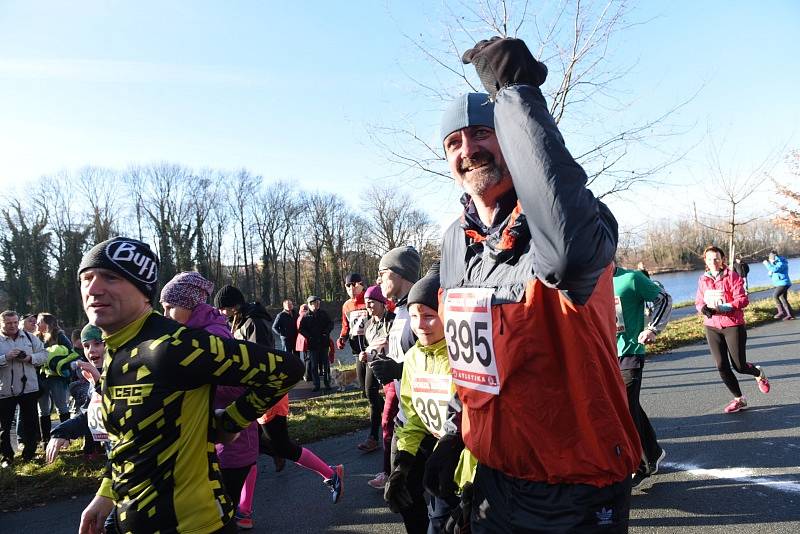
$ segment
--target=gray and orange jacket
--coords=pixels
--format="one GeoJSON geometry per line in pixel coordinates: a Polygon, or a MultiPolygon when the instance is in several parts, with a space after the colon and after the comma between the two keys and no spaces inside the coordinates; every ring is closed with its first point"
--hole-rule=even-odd
{"type": "MultiPolygon", "coordinates": [[[[611,264],[617,244],[617,224],[609,209],[586,188],[586,174],[569,153],[538,87],[521,85],[504,88],[497,95],[494,126],[515,187],[501,201],[492,227],[483,226],[467,194],[462,201],[466,207],[461,220],[452,224],[443,237],[441,271],[442,297],[455,288],[492,288],[491,306],[492,334],[499,384],[499,395],[457,385],[457,393],[463,404],[462,432],[466,446],[482,464],[516,478],[549,483],[590,484],[601,488],[631,476],[640,462],[639,439],[627,407],[627,399],[616,355],[615,314],[611,264]]],[[[446,338],[455,335],[457,329],[446,326],[446,338]]]]}

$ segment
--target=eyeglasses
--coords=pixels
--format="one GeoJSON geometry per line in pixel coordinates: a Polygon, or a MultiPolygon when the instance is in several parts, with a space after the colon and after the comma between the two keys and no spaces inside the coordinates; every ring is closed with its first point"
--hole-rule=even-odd
{"type": "Polygon", "coordinates": [[[351,283],[347,283],[346,282],[345,287],[350,288],[350,287],[354,287],[361,284],[361,282],[353,282],[351,283]]]}

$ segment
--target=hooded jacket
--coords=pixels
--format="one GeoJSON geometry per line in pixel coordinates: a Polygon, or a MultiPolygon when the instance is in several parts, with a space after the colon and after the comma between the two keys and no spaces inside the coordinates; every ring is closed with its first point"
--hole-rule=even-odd
{"type": "MultiPolygon", "coordinates": [[[[236,439],[228,445],[217,443],[215,447],[221,468],[226,469],[244,467],[255,463],[258,455],[258,431],[256,423],[251,423],[248,427],[241,431],[236,439]]],[[[203,330],[224,339],[229,339],[233,337],[229,329],[226,317],[215,308],[205,303],[201,303],[194,308],[190,317],[186,324],[187,327],[203,330]]],[[[223,409],[232,403],[246,391],[245,387],[225,386],[216,386],[213,403],[214,409],[223,409]]]]}
{"type": "Polygon", "coordinates": [[[776,256],[774,262],[767,261],[765,265],[771,278],[773,286],[791,286],[791,280],[788,273],[788,262],[783,256],[776,256]]]}
{"type": "Polygon", "coordinates": [[[274,336],[272,332],[272,318],[266,309],[258,302],[245,305],[240,312],[243,318],[242,322],[233,331],[233,335],[235,339],[250,341],[269,348],[274,348],[274,336]]]}

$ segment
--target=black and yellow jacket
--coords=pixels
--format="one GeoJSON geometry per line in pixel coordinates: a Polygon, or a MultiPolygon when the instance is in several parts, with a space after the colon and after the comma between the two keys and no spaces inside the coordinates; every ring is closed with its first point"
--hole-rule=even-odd
{"type": "Polygon", "coordinates": [[[105,476],[97,494],[115,500],[115,513],[120,532],[173,532],[210,533],[219,529],[232,518],[235,504],[225,495],[214,445],[214,422],[212,406],[215,385],[246,386],[248,391],[227,408],[222,423],[228,432],[243,428],[281,398],[302,377],[303,365],[296,357],[244,341],[220,339],[203,331],[190,329],[155,312],[150,312],[104,340],[107,347],[102,386],[105,425],[112,444],[105,476]]]}

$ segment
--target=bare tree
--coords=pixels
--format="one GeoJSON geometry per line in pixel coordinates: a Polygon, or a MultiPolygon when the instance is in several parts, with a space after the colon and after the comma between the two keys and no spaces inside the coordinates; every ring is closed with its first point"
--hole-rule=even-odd
{"type": "MultiPolygon", "coordinates": [[[[606,131],[589,138],[584,132],[609,124],[617,124],[618,120],[609,120],[631,105],[620,97],[624,89],[623,80],[631,67],[613,68],[611,60],[614,39],[641,22],[630,22],[631,9],[625,0],[586,1],[582,0],[556,0],[534,3],[527,0],[445,0],[442,35],[415,34],[407,37],[414,48],[432,65],[436,82],[413,79],[423,94],[440,107],[461,92],[481,90],[475,74],[461,62],[462,53],[478,40],[492,35],[523,38],[534,54],[549,67],[549,77],[542,90],[549,97],[551,114],[562,129],[570,132],[570,144],[586,147],[575,151],[575,157],[587,172],[590,186],[598,197],[621,193],[640,183],[649,181],[658,173],[683,158],[688,149],[667,153],[662,150],[663,139],[684,132],[667,120],[693,99],[692,95],[648,119],[606,131]],[[649,151],[651,166],[628,166],[628,156],[637,151],[649,151]]],[[[372,137],[381,152],[404,172],[427,178],[450,178],[442,163],[445,159],[440,143],[431,144],[413,125],[413,116],[398,125],[379,125],[374,127],[372,137]]]]}
{"type": "Polygon", "coordinates": [[[249,246],[249,233],[252,223],[252,212],[249,208],[250,201],[263,181],[263,177],[252,175],[247,169],[240,169],[233,178],[233,185],[228,198],[233,217],[235,217],[238,227],[238,238],[234,237],[241,245],[243,256],[245,279],[245,287],[241,288],[246,295],[251,293],[253,286],[251,282],[251,276],[252,250],[249,246]],[[248,260],[248,252],[250,255],[248,260]]]}
{"type": "Polygon", "coordinates": [[[363,212],[368,217],[366,230],[370,236],[375,252],[382,254],[399,246],[412,244],[419,249],[423,246],[431,232],[433,224],[427,214],[415,208],[415,203],[408,194],[390,187],[384,187],[374,184],[361,195],[363,212]]]}
{"type": "MultiPolygon", "coordinates": [[[[788,186],[774,181],[778,194],[783,198],[783,202],[779,206],[780,213],[775,220],[780,225],[793,235],[796,240],[800,241],[800,190],[792,189],[788,186]]],[[[796,178],[795,183],[800,179],[800,150],[792,150],[787,158],[787,162],[790,168],[790,173],[796,178]]]]}
{"type": "Polygon", "coordinates": [[[755,194],[761,190],[770,177],[769,173],[776,163],[780,149],[767,154],[762,161],[750,169],[742,170],[736,166],[735,158],[723,156],[722,146],[718,145],[709,135],[708,164],[711,187],[708,192],[708,196],[722,202],[726,213],[724,225],[707,222],[709,218],[713,220],[719,217],[720,213],[699,213],[694,204],[694,218],[696,223],[725,235],[728,247],[728,258],[735,258],[737,233],[739,228],[760,219],[765,214],[753,215],[752,211],[744,210],[743,205],[755,194]]]}

